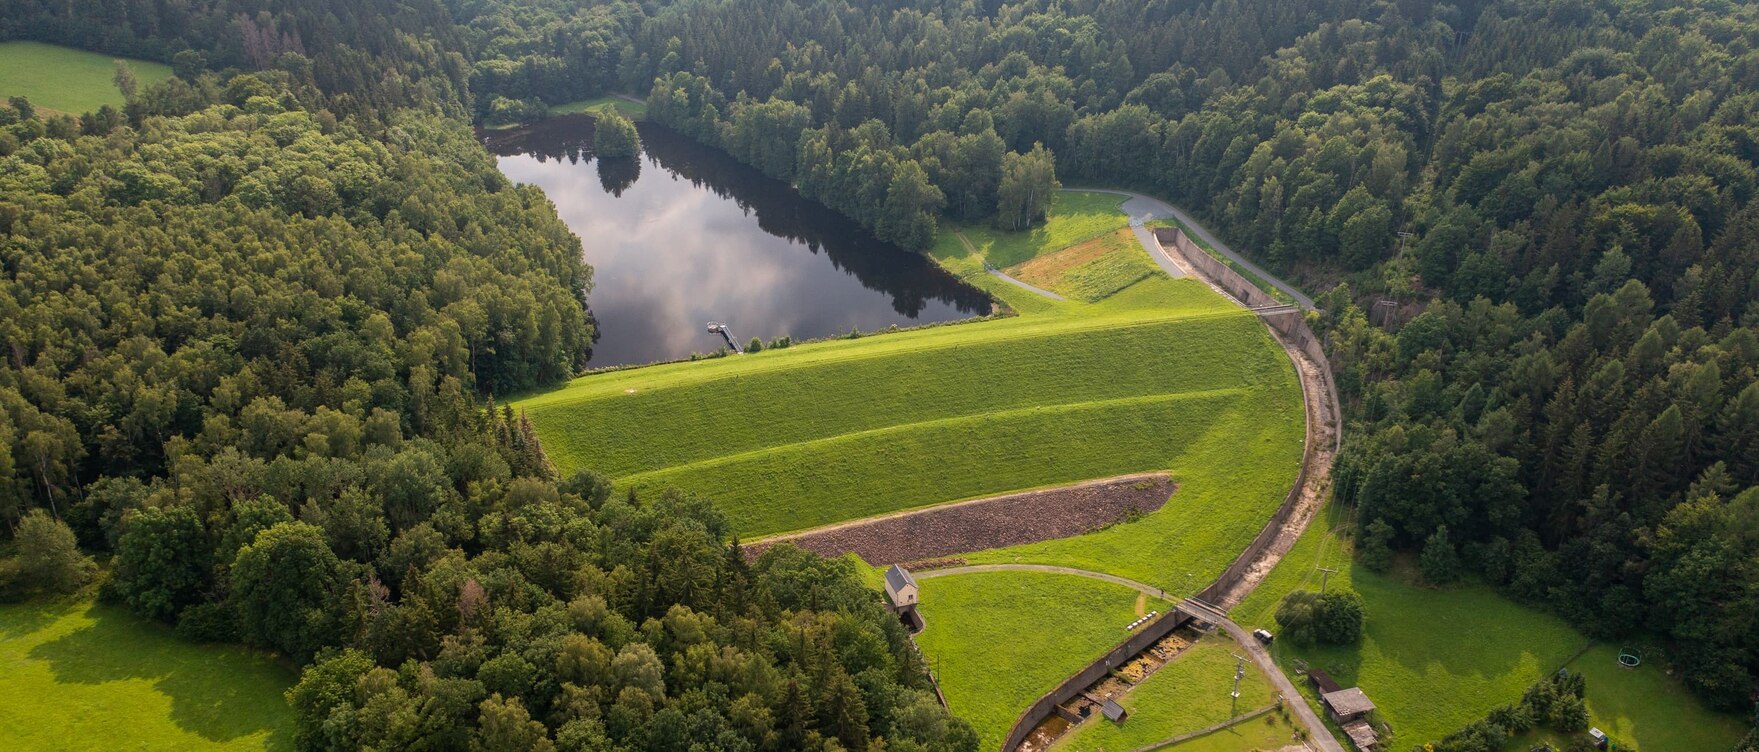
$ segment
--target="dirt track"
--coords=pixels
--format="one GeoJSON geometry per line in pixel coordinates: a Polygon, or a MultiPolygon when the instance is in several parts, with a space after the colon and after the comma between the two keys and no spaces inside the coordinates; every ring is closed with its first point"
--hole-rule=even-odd
{"type": "Polygon", "coordinates": [[[1079,535],[1129,518],[1134,513],[1149,513],[1163,506],[1176,488],[1166,473],[1114,477],[1070,486],[986,498],[832,526],[754,542],[745,548],[748,556],[755,556],[770,545],[785,541],[828,557],[854,552],[871,564],[880,565],[911,561],[1079,535]]]}

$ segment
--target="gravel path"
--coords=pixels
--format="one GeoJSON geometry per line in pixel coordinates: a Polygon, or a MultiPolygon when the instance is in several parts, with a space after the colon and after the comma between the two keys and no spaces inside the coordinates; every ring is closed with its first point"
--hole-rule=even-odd
{"type": "Polygon", "coordinates": [[[1134,513],[1149,513],[1163,506],[1176,488],[1166,473],[1147,473],[1108,478],[1067,486],[984,498],[833,525],[798,533],[759,540],[745,547],[748,556],[755,556],[770,545],[785,541],[827,557],[853,552],[870,564],[879,565],[913,561],[1080,535],[1129,518],[1134,513]]]}

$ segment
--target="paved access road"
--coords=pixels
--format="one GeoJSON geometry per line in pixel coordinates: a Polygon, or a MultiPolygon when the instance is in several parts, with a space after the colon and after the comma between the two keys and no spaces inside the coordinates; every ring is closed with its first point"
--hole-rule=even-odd
{"type": "MultiPolygon", "coordinates": [[[[1215,623],[1227,632],[1248,654],[1261,671],[1272,681],[1290,709],[1308,731],[1308,738],[1323,752],[1346,752],[1277,664],[1266,649],[1243,628],[1213,608],[1203,604],[1187,601],[1179,604],[1180,609],[1202,620],[1215,623]]],[[[1164,591],[1147,584],[1114,575],[1069,567],[1027,564],[981,564],[912,573],[918,579],[988,572],[1019,571],[1070,575],[1105,581],[1131,588],[1152,597],[1167,599],[1164,591]]]]}

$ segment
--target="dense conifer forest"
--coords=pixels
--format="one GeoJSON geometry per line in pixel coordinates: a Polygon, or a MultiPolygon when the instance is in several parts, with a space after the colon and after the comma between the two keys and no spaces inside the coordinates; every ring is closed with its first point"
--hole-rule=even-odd
{"type": "Polygon", "coordinates": [[[610,497],[594,475],[557,479],[526,427],[487,398],[568,377],[590,346],[590,268],[540,192],[508,185],[464,125],[541,116],[548,106],[619,91],[646,98],[651,119],[735,156],[906,248],[928,247],[940,216],[1019,229],[1042,217],[1052,185],[1107,185],[1151,192],[1191,209],[1270,268],[1323,294],[1318,316],[1351,422],[1335,498],[1354,509],[1358,553],[1370,567],[1410,560],[1437,584],[1470,575],[1566,617],[1594,637],[1657,635],[1692,689],[1715,708],[1752,708],[1759,669],[1759,9],[1736,2],[1212,0],[849,3],[844,0],[589,2],[566,0],[109,2],[89,13],[26,0],[0,20],[0,38],[29,38],[166,61],[179,73],[116,111],[49,117],[18,101],[0,112],[0,513],[12,531],[41,510],[68,523],[84,550],[112,558],[109,595],[195,636],[259,644],[312,663],[294,694],[303,748],[406,747],[673,749],[681,738],[716,748],[972,749],[976,738],[936,705],[903,635],[841,565],[778,550],[747,567],[727,543],[733,529],[698,499],[610,497]]]}

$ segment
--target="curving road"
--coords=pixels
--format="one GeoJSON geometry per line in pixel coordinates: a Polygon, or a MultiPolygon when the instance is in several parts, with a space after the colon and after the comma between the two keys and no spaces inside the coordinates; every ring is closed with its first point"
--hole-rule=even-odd
{"type": "MultiPolygon", "coordinates": [[[[1297,288],[1283,281],[1232,249],[1209,231],[1186,212],[1162,200],[1142,194],[1116,189],[1077,187],[1065,187],[1064,190],[1104,193],[1126,196],[1122,209],[1131,217],[1131,222],[1141,241],[1146,231],[1141,225],[1152,219],[1173,217],[1186,226],[1192,233],[1224,256],[1242,266],[1288,295],[1303,309],[1314,310],[1314,301],[1297,288]]],[[[1159,263],[1164,256],[1160,251],[1158,243],[1151,244],[1144,240],[1144,245],[1159,263]]]]}
{"type": "MultiPolygon", "coordinates": [[[[1337,741],[1262,644],[1224,614],[1209,605],[1187,600],[1178,605],[1179,609],[1195,618],[1217,624],[1233,638],[1285,699],[1285,703],[1308,731],[1308,738],[1323,752],[1346,752],[1345,748],[1337,741]]],[[[1152,597],[1166,599],[1165,591],[1147,584],[1110,574],[1062,566],[1023,564],[980,564],[912,573],[919,580],[947,576],[990,572],[1017,571],[1079,576],[1125,586],[1152,597]]]]}

